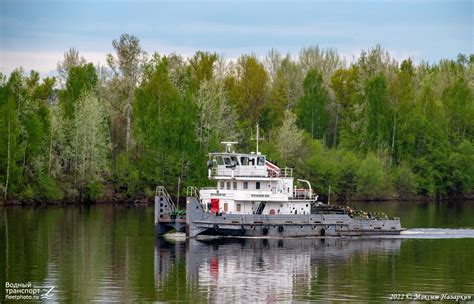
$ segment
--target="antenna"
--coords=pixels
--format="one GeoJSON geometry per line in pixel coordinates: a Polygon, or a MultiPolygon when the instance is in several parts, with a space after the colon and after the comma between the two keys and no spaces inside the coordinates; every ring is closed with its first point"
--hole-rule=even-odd
{"type": "Polygon", "coordinates": [[[259,125],[257,122],[256,127],[256,137],[254,138],[252,138],[252,140],[256,140],[256,153],[258,156],[259,152],[259,141],[260,139],[264,139],[265,138],[260,138],[259,135],[259,125]]]}
{"type": "Polygon", "coordinates": [[[238,144],[238,142],[221,142],[222,145],[223,143],[226,147],[226,151],[227,153],[231,153],[231,149],[233,144],[238,144]]]}

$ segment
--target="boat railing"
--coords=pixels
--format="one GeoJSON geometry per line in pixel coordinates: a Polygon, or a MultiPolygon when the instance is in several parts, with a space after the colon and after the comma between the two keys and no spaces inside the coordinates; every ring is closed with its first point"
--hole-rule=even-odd
{"type": "Polygon", "coordinates": [[[311,189],[300,189],[295,187],[293,190],[293,194],[292,199],[295,200],[306,200],[311,199],[309,200],[315,199],[316,196],[315,195],[311,189]]]}
{"type": "Polygon", "coordinates": [[[188,197],[195,197],[200,198],[199,189],[196,187],[192,186],[188,186],[187,188],[186,195],[188,197]]]}
{"type": "Polygon", "coordinates": [[[266,176],[264,175],[265,171],[258,173],[263,173],[261,174],[253,174],[249,175],[248,172],[245,173],[238,170],[220,170],[219,172],[217,168],[212,168],[210,172],[210,177],[222,176],[243,177],[270,177],[274,178],[285,177],[293,177],[293,168],[290,168],[286,167],[281,169],[279,170],[281,171],[275,171],[268,169],[266,171],[266,176]]]}
{"type": "Polygon", "coordinates": [[[218,190],[218,188],[216,187],[202,187],[201,190],[218,190]]]}
{"type": "Polygon", "coordinates": [[[280,177],[293,177],[293,168],[291,168],[285,167],[285,169],[284,167],[280,173],[280,177]]]}

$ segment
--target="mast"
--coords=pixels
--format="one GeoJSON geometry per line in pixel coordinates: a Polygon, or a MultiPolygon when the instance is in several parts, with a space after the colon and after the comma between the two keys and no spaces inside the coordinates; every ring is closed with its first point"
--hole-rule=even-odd
{"type": "Polygon", "coordinates": [[[256,153],[258,156],[259,152],[259,141],[260,139],[264,139],[265,138],[260,138],[259,133],[259,125],[257,122],[256,127],[256,137],[254,138],[252,138],[252,140],[256,140],[256,153]]]}
{"type": "Polygon", "coordinates": [[[259,126],[257,122],[256,127],[256,153],[258,156],[259,152],[259,126]]]}

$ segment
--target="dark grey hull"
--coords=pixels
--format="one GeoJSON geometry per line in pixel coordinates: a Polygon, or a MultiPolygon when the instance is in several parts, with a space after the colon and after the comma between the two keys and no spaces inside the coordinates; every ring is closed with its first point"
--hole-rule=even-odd
{"type": "MultiPolygon", "coordinates": [[[[199,235],[230,236],[265,237],[297,237],[320,236],[359,236],[382,235],[398,235],[403,229],[398,218],[379,220],[381,219],[355,219],[346,214],[328,214],[284,215],[279,214],[271,215],[264,214],[260,215],[250,214],[246,215],[238,214],[228,214],[218,215],[204,211],[197,197],[188,197],[186,213],[186,232],[188,237],[195,237],[199,235]]],[[[184,230],[183,219],[178,219],[179,223],[168,218],[160,218],[160,212],[155,211],[156,229],[158,235],[175,226],[179,232],[184,230]]],[[[159,198],[155,202],[159,204],[159,198]]]]}

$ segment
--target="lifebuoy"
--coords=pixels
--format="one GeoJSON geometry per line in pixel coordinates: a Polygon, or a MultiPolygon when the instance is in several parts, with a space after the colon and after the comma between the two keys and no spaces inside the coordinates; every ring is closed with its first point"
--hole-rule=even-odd
{"type": "Polygon", "coordinates": [[[273,209],[271,209],[270,212],[271,215],[275,214],[275,210],[273,209]]]}

